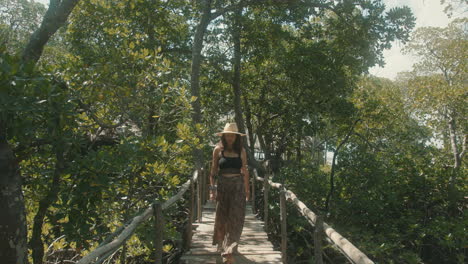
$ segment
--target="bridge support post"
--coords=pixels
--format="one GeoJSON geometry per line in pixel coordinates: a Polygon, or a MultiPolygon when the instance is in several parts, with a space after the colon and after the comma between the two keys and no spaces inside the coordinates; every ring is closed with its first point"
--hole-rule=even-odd
{"type": "Polygon", "coordinates": [[[195,208],[195,183],[192,178],[191,183],[191,187],[190,185],[191,190],[190,197],[190,221],[192,224],[195,220],[195,212],[194,214],[195,208]]]}
{"type": "Polygon", "coordinates": [[[198,174],[197,193],[197,214],[198,222],[201,223],[202,221],[202,198],[203,178],[202,171],[199,167],[198,170],[198,174]]]}
{"type": "Polygon", "coordinates": [[[162,210],[162,205],[160,202],[156,202],[154,203],[153,204],[153,210],[155,221],[155,235],[154,239],[155,255],[155,264],[162,264],[162,258],[163,240],[164,222],[162,210]]]}
{"type": "Polygon", "coordinates": [[[190,194],[189,209],[188,222],[186,226],[186,233],[185,231],[186,236],[184,239],[184,250],[186,250],[190,249],[192,240],[193,227],[194,215],[194,207],[195,209],[194,203],[194,199],[195,191],[193,179],[190,182],[190,194]]]}
{"type": "Polygon", "coordinates": [[[283,188],[280,192],[280,208],[281,228],[281,242],[282,262],[283,264],[287,264],[287,214],[285,190],[283,188]]]}
{"type": "Polygon", "coordinates": [[[268,231],[268,209],[269,203],[268,205],[269,191],[269,182],[268,184],[269,173],[266,173],[264,179],[264,218],[264,225],[265,231],[268,231]]]}
{"type": "Polygon", "coordinates": [[[252,185],[251,183],[252,189],[251,193],[252,209],[252,213],[254,214],[256,213],[255,196],[255,186],[257,174],[256,170],[255,168],[252,172],[254,173],[250,173],[248,174],[253,176],[251,176],[252,180],[252,185]]]}
{"type": "Polygon", "coordinates": [[[202,181],[202,206],[206,204],[207,196],[207,182],[208,182],[206,177],[207,177],[205,168],[203,166],[201,169],[201,175],[203,180],[202,181]]]}
{"type": "Polygon", "coordinates": [[[316,219],[314,235],[314,251],[315,263],[318,264],[323,264],[322,251],[322,245],[323,227],[323,219],[321,215],[317,215],[316,219]]]}

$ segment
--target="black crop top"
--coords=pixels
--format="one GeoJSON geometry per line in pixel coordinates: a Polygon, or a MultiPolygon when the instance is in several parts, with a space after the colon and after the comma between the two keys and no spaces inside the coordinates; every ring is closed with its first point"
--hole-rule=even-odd
{"type": "Polygon", "coordinates": [[[219,160],[219,167],[221,170],[226,169],[239,169],[239,172],[242,165],[242,161],[240,156],[238,157],[225,157],[223,151],[222,152],[222,156],[219,160]]]}

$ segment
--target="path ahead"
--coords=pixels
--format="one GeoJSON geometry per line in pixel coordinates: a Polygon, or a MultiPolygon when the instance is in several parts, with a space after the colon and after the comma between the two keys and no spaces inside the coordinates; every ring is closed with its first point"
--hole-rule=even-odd
{"type": "MultiPolygon", "coordinates": [[[[272,245],[263,229],[264,223],[256,218],[252,212],[251,203],[248,202],[246,208],[246,214],[244,226],[240,241],[240,245],[238,246],[239,254],[235,256],[236,264],[256,263],[269,264],[277,264],[281,263],[281,252],[273,249],[272,245]]],[[[182,263],[187,264],[212,264],[223,263],[219,253],[216,252],[216,245],[212,245],[212,237],[214,225],[215,211],[215,203],[208,200],[203,208],[202,223],[194,222],[194,228],[191,247],[181,259],[182,263]]]]}

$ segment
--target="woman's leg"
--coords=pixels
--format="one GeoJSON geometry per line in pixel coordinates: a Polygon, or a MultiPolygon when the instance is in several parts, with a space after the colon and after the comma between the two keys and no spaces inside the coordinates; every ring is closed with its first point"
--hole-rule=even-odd
{"type": "Polygon", "coordinates": [[[229,196],[225,193],[227,189],[224,182],[221,178],[218,182],[218,185],[216,199],[216,207],[215,218],[213,238],[212,244],[222,245],[227,230],[226,229],[227,224],[228,208],[229,196]]]}
{"type": "Polygon", "coordinates": [[[229,254],[237,251],[238,246],[244,225],[246,200],[243,179],[240,177],[236,177],[236,179],[233,179],[229,193],[230,193],[230,205],[227,218],[228,220],[226,229],[227,235],[227,248],[225,249],[225,253],[229,254]]]}

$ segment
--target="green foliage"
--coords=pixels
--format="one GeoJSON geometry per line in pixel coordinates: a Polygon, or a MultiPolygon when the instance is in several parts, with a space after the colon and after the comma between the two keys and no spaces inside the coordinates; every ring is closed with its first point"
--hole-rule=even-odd
{"type": "MultiPolygon", "coordinates": [[[[331,210],[325,220],[377,263],[463,263],[466,226],[466,219],[463,212],[454,216],[447,212],[449,199],[447,191],[450,173],[443,165],[447,158],[442,151],[428,144],[432,135],[430,129],[418,123],[411,115],[411,109],[406,103],[404,88],[388,80],[373,77],[360,80],[357,88],[349,99],[356,108],[358,116],[362,120],[355,128],[347,146],[339,153],[335,173],[335,191],[331,201],[331,210]]],[[[296,195],[315,212],[322,213],[321,207],[328,192],[329,172],[323,166],[320,170],[292,164],[281,168],[280,176],[273,180],[277,182],[285,182],[296,195]]],[[[288,230],[292,230],[289,239],[291,251],[290,257],[296,261],[303,261],[310,258],[310,253],[300,248],[306,242],[295,233],[308,228],[308,223],[294,220],[289,216],[288,230]]],[[[457,208],[463,208],[463,196],[457,202],[457,208]]],[[[460,193],[466,193],[466,186],[458,186],[460,193]]],[[[305,158],[304,163],[312,162],[305,158]]],[[[274,218],[279,212],[271,214],[274,218]]]]}
{"type": "Polygon", "coordinates": [[[444,11],[449,18],[451,18],[454,14],[455,13],[457,15],[461,15],[463,14],[465,9],[468,4],[468,1],[466,0],[440,0],[441,5],[445,6],[444,7],[444,11]]]}
{"type": "MultiPolygon", "coordinates": [[[[64,167],[59,178],[58,198],[47,211],[47,222],[44,226],[44,241],[46,246],[61,235],[65,235],[65,242],[59,241],[64,247],[92,249],[110,232],[155,200],[166,200],[176,193],[180,184],[186,181],[192,172],[191,153],[195,137],[188,125],[190,112],[190,97],[183,83],[174,78],[182,58],[165,54],[161,47],[137,49],[135,44],[147,38],[141,35],[124,47],[104,45],[110,51],[94,53],[95,47],[88,50],[83,46],[79,49],[68,48],[65,52],[56,53],[49,59],[59,63],[49,66],[45,60],[40,72],[33,72],[29,65],[20,71],[19,58],[9,54],[3,45],[1,52],[1,124],[7,124],[6,136],[16,148],[22,172],[26,175],[23,186],[28,214],[28,223],[32,223],[40,201],[52,192],[52,178],[57,169],[57,160],[53,151],[61,146],[64,150],[64,167]]],[[[69,43],[80,40],[83,27],[79,27],[78,33],[74,31],[74,22],[85,23],[78,11],[73,17],[66,33],[69,43]]],[[[137,241],[147,243],[153,240],[141,234],[139,239],[133,238],[129,242],[129,254],[141,255],[137,241]]],[[[182,224],[178,220],[169,229],[167,239],[176,239],[181,235],[173,230],[182,224]]],[[[131,31],[140,24],[134,22],[125,25],[131,31]]],[[[109,32],[107,41],[116,36],[109,32]]],[[[167,46],[175,47],[169,38],[167,46]]],[[[174,34],[176,40],[181,38],[181,34],[174,34]]],[[[175,7],[166,5],[166,11],[175,7]]],[[[149,21],[139,20],[145,24],[149,21]]],[[[32,224],[29,229],[31,235],[32,224]]]]}
{"type": "Polygon", "coordinates": [[[5,45],[9,53],[19,53],[26,44],[30,36],[39,26],[46,10],[43,4],[38,2],[25,0],[0,0],[0,38],[1,40],[0,45],[5,45]]]}
{"type": "MultiPolygon", "coordinates": [[[[456,113],[459,140],[466,129],[466,109],[464,83],[466,76],[466,34],[459,28],[467,21],[459,20],[446,29],[419,29],[412,36],[408,48],[423,58],[414,74],[397,83],[383,79],[361,76],[372,66],[383,63],[383,53],[396,39],[406,44],[416,20],[407,6],[386,11],[382,1],[356,1],[321,1],[257,3],[246,2],[239,19],[241,28],[241,101],[245,116],[263,151],[278,160],[281,168],[273,180],[286,184],[313,210],[329,217],[325,220],[378,263],[464,263],[466,223],[463,213],[452,215],[447,212],[448,196],[450,153],[429,145],[433,132],[446,133],[442,109],[447,108],[456,113]],[[322,212],[329,186],[331,167],[316,156],[325,150],[334,151],[352,127],[351,136],[338,154],[335,170],[335,188],[329,212],[322,212]],[[430,58],[431,50],[443,61],[430,58]],[[428,123],[419,122],[428,115],[428,123]]],[[[42,233],[45,247],[64,234],[54,247],[69,247],[84,254],[95,248],[107,235],[156,200],[163,201],[175,194],[179,186],[189,178],[193,168],[192,150],[202,148],[206,157],[211,157],[212,147],[199,141],[201,136],[211,143],[219,139],[214,135],[227,119],[232,120],[233,98],[233,16],[230,11],[212,21],[205,33],[199,98],[193,97],[189,88],[192,38],[198,21],[200,2],[131,0],[115,1],[79,1],[66,24],[48,44],[37,68],[28,65],[20,71],[18,52],[38,25],[45,9],[40,5],[25,1],[2,1],[0,11],[0,34],[6,41],[0,50],[0,124],[6,124],[6,137],[15,150],[24,179],[24,192],[29,224],[33,222],[40,204],[57,189],[57,196],[48,207],[42,233]],[[191,126],[193,100],[200,100],[204,125],[191,126]],[[11,20],[21,18],[19,28],[13,30],[11,20]]],[[[313,258],[311,239],[313,230],[294,208],[288,207],[289,257],[294,262],[310,263],[313,258]]],[[[166,222],[164,247],[166,259],[176,262],[181,229],[187,218],[185,200],[165,212],[166,222]]],[[[149,222],[145,222],[127,242],[127,260],[150,262],[153,237],[149,222]]],[[[279,201],[271,199],[271,223],[274,233],[279,234],[279,201]]],[[[326,251],[334,263],[345,262],[344,257],[329,246],[326,251]]],[[[239,1],[214,1],[213,12],[220,11],[239,1]]],[[[457,197],[456,208],[464,208],[463,198],[457,197]]],[[[466,193],[466,185],[455,186],[460,193],[466,193]]],[[[467,168],[463,163],[458,173],[463,176],[467,168]]],[[[279,194],[272,190],[272,198],[279,194]]]]}
{"type": "Polygon", "coordinates": [[[407,73],[400,81],[402,86],[406,87],[409,106],[420,120],[429,126],[440,139],[446,142],[448,140],[446,136],[439,137],[449,133],[456,134],[458,142],[462,142],[467,127],[466,118],[467,111],[466,96],[467,61],[466,56],[468,48],[468,36],[465,30],[467,19],[456,19],[446,28],[427,27],[416,30],[406,50],[420,57],[420,62],[415,65],[412,73],[407,73]],[[449,124],[452,119],[456,125],[449,129],[449,124]]]}

